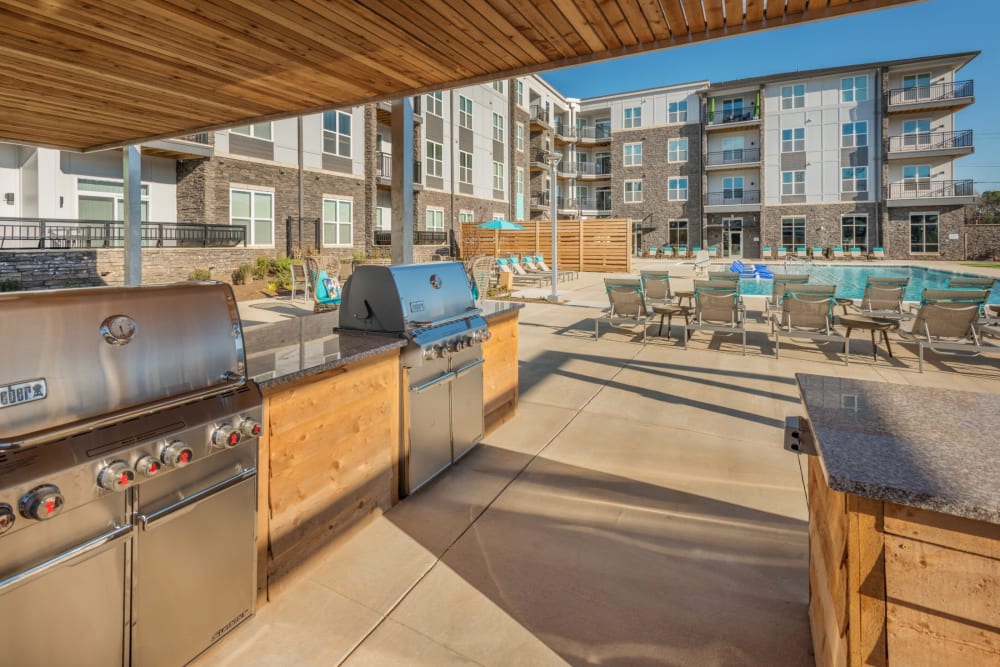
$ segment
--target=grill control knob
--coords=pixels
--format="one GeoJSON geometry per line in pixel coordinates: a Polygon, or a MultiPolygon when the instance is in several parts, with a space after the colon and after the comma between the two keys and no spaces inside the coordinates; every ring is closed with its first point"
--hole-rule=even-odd
{"type": "Polygon", "coordinates": [[[137,472],[146,477],[151,477],[160,472],[162,465],[160,461],[150,456],[144,456],[136,461],[135,468],[137,472]]]}
{"type": "Polygon", "coordinates": [[[435,348],[436,347],[428,347],[423,350],[423,355],[425,360],[432,360],[438,358],[438,352],[435,348]]]}
{"type": "Polygon", "coordinates": [[[446,345],[435,345],[434,348],[438,353],[438,358],[446,358],[451,356],[452,350],[446,345]]]}
{"type": "Polygon", "coordinates": [[[450,345],[450,346],[454,352],[463,350],[466,346],[464,339],[455,339],[450,345]]]}
{"type": "Polygon", "coordinates": [[[37,487],[28,493],[20,500],[19,507],[20,513],[26,518],[38,520],[47,520],[57,515],[64,505],[65,501],[56,485],[47,484],[37,487]]]}
{"type": "Polygon", "coordinates": [[[110,491],[120,491],[126,489],[134,483],[135,479],[135,471],[124,461],[116,460],[101,469],[98,475],[97,483],[100,488],[110,491]]]}
{"type": "Polygon", "coordinates": [[[481,339],[484,343],[485,342],[491,339],[492,335],[490,331],[488,330],[483,330],[481,333],[481,339]]]}
{"type": "Polygon", "coordinates": [[[222,448],[230,448],[236,446],[241,441],[242,437],[240,431],[228,423],[224,423],[212,433],[211,440],[213,445],[222,448]]]}
{"type": "Polygon", "coordinates": [[[0,503],[0,535],[2,535],[13,527],[16,517],[12,507],[8,504],[4,503],[0,503]]]}
{"type": "Polygon", "coordinates": [[[239,424],[239,430],[242,435],[249,437],[258,437],[262,431],[261,425],[255,421],[249,418],[243,418],[239,424]]]}
{"type": "Polygon", "coordinates": [[[166,466],[179,468],[187,465],[194,459],[194,452],[185,442],[178,440],[169,444],[161,451],[160,458],[161,462],[166,466]]]}

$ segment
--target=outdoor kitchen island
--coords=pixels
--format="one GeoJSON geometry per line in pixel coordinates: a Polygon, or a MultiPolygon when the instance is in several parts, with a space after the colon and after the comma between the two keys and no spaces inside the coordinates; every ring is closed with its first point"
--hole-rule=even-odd
{"type": "Polygon", "coordinates": [[[1000,665],[1000,444],[1000,395],[801,374],[797,378],[808,418],[809,435],[803,430],[803,452],[815,445],[816,456],[808,456],[810,620],[816,665],[935,665],[1000,665]]]}
{"type": "MultiPolygon", "coordinates": [[[[264,603],[268,590],[279,589],[286,576],[337,537],[398,502],[402,414],[406,401],[400,370],[400,353],[408,341],[398,336],[337,331],[339,312],[318,313],[249,328],[244,332],[249,376],[257,379],[264,395],[264,429],[260,441],[258,509],[258,602],[264,603]]],[[[478,304],[493,336],[483,345],[485,423],[487,431],[511,417],[517,405],[517,315],[522,303],[484,302],[478,304]]]]}

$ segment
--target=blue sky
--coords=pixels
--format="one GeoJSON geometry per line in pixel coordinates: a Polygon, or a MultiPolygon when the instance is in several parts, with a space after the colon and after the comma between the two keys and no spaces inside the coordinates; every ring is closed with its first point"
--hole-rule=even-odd
{"type": "Polygon", "coordinates": [[[1000,21],[1000,0],[930,0],[922,3],[740,36],[544,73],[543,77],[565,96],[582,98],[703,79],[721,81],[800,70],[947,53],[981,50],[981,55],[960,71],[959,77],[975,81],[976,103],[958,114],[955,129],[974,129],[975,154],[957,161],[956,178],[976,180],[976,190],[1000,189],[1000,50],[996,46],[1000,21]]]}

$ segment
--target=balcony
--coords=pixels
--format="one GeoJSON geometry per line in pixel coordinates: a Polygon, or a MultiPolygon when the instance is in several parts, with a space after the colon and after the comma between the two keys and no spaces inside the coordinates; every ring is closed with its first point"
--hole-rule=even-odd
{"type": "Polygon", "coordinates": [[[888,137],[888,155],[889,159],[902,158],[908,159],[943,156],[962,156],[974,153],[972,129],[963,131],[907,134],[888,137]]]}
{"type": "Polygon", "coordinates": [[[577,142],[583,144],[595,145],[600,144],[609,144],[611,141],[611,134],[610,127],[602,125],[596,126],[585,126],[576,128],[576,134],[577,142]]]}
{"type": "MultiPolygon", "coordinates": [[[[379,187],[392,187],[392,153],[380,152],[376,152],[376,182],[379,187]]],[[[423,190],[421,161],[415,159],[414,164],[414,173],[413,178],[415,190],[423,190]]]]}
{"type": "Polygon", "coordinates": [[[576,205],[578,210],[585,214],[598,215],[610,213],[611,207],[610,197],[605,196],[597,198],[590,196],[576,198],[576,205]]]}
{"type": "Polygon", "coordinates": [[[759,147],[751,147],[753,148],[733,149],[708,153],[705,168],[708,170],[717,170],[752,167],[756,167],[760,165],[760,151],[759,147]]]}
{"type": "MultiPolygon", "coordinates": [[[[376,103],[377,122],[391,126],[392,116],[392,101],[382,101],[376,103]]],[[[421,110],[422,98],[421,94],[411,97],[411,100],[415,122],[420,123],[424,122],[421,110]]]]}
{"type": "Polygon", "coordinates": [[[709,192],[706,196],[704,209],[706,213],[714,213],[744,211],[751,212],[760,211],[760,190],[752,190],[734,189],[717,192],[709,192]]]}
{"type": "Polygon", "coordinates": [[[530,107],[530,121],[532,126],[536,126],[545,129],[552,129],[549,110],[540,105],[532,104],[530,107]]]}
{"type": "Polygon", "coordinates": [[[549,165],[545,159],[545,155],[546,151],[540,150],[530,152],[529,163],[529,168],[536,170],[549,170],[549,165]]]}
{"type": "Polygon", "coordinates": [[[577,162],[575,169],[577,180],[590,180],[609,179],[611,176],[611,164],[610,157],[593,163],[587,162],[577,162]]]}
{"type": "Polygon", "coordinates": [[[974,204],[976,200],[973,180],[963,180],[937,181],[924,180],[890,183],[887,205],[891,207],[899,207],[929,205],[941,206],[974,204]]]}
{"type": "MultiPolygon", "coordinates": [[[[0,218],[0,249],[76,249],[119,248],[124,246],[124,223],[116,221],[21,218],[0,218]]],[[[159,248],[182,247],[234,247],[246,244],[246,228],[240,225],[217,225],[179,222],[165,223],[144,222],[141,226],[142,246],[159,248]]]]}
{"type": "Polygon", "coordinates": [[[958,108],[968,106],[974,102],[974,86],[972,80],[961,81],[889,90],[887,94],[887,104],[889,112],[898,112],[919,111],[938,108],[958,108]]]}
{"type": "Polygon", "coordinates": [[[574,126],[558,121],[555,123],[555,139],[556,143],[561,143],[566,144],[576,142],[577,131],[574,126]]]}
{"type": "Polygon", "coordinates": [[[710,111],[707,106],[704,110],[707,130],[716,130],[722,128],[729,130],[750,127],[755,127],[760,125],[760,113],[752,108],[741,108],[725,110],[718,110],[710,111]]]}
{"type": "MultiPolygon", "coordinates": [[[[449,236],[447,231],[438,231],[422,230],[413,232],[413,237],[414,245],[443,246],[449,244],[449,236]]],[[[374,231],[373,244],[377,246],[391,246],[391,231],[381,230],[374,231]]]]}
{"type": "Polygon", "coordinates": [[[214,133],[205,132],[194,134],[186,135],[169,139],[156,140],[142,144],[142,154],[177,160],[211,157],[214,152],[214,133]]]}

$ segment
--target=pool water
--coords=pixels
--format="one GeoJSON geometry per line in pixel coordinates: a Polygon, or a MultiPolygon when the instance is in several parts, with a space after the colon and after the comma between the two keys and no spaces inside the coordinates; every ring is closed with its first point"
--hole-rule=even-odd
{"type": "MultiPolygon", "coordinates": [[[[965,277],[976,277],[975,275],[913,266],[844,266],[816,264],[812,265],[795,265],[786,270],[784,265],[776,263],[767,265],[776,276],[786,273],[810,274],[809,284],[837,284],[836,297],[858,299],[862,298],[868,276],[891,277],[904,277],[909,276],[910,280],[904,297],[906,301],[919,301],[925,288],[945,288],[949,278],[960,276],[965,277]]],[[[741,292],[746,295],[760,295],[771,296],[773,287],[773,280],[750,279],[741,281],[741,292]]],[[[1000,286],[994,286],[988,301],[992,303],[1000,303],[1000,286]]]]}

